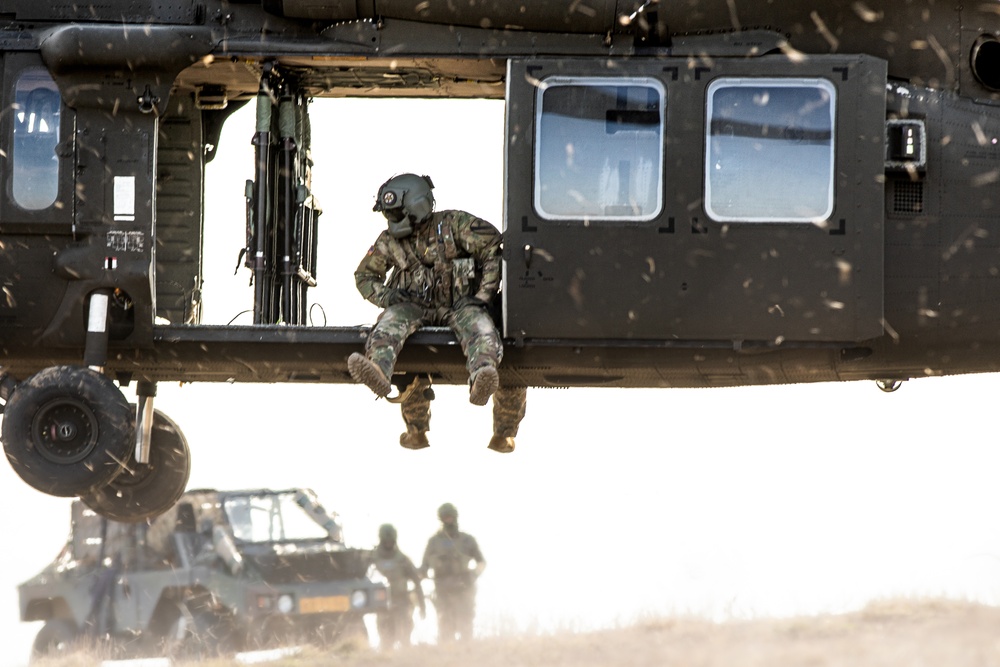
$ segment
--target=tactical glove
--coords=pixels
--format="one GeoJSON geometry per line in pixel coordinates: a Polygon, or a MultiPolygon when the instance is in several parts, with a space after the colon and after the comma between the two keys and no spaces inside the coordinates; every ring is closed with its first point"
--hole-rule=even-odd
{"type": "Polygon", "coordinates": [[[382,308],[387,307],[401,303],[413,301],[411,294],[406,290],[393,288],[386,291],[382,298],[382,308]]]}

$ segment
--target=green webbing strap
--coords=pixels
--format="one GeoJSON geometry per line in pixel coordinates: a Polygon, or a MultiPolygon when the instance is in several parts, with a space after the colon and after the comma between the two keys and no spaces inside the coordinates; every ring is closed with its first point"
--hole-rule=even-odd
{"type": "Polygon", "coordinates": [[[272,106],[271,97],[262,81],[261,90],[257,96],[256,111],[256,131],[262,133],[271,131],[272,106]]]}
{"type": "Polygon", "coordinates": [[[283,139],[296,137],[296,113],[293,99],[289,98],[283,98],[279,105],[279,136],[283,139]]]}

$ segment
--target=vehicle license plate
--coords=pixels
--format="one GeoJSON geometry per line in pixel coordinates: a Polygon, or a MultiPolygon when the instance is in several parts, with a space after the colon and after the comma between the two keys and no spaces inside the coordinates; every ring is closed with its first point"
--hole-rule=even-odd
{"type": "Polygon", "coordinates": [[[350,609],[349,596],[329,596],[327,597],[322,597],[302,598],[299,605],[301,613],[345,612],[350,609]]]}

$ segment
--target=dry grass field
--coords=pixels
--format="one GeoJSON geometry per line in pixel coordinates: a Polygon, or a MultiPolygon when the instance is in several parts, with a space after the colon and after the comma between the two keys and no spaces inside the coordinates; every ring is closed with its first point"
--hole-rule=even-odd
{"type": "MultiPolygon", "coordinates": [[[[333,664],[349,667],[674,667],[1000,667],[1000,609],[971,603],[936,600],[904,601],[879,602],[851,614],[717,623],[691,618],[662,619],[620,629],[588,633],[522,637],[491,637],[460,645],[420,646],[385,653],[358,646],[342,646],[332,653],[306,648],[294,655],[262,663],[276,667],[322,667],[333,664]]],[[[88,667],[102,663],[94,654],[78,653],[55,660],[37,661],[38,667],[88,667]]],[[[229,667],[243,663],[232,659],[216,659],[199,663],[174,663],[207,667],[229,667]]]]}

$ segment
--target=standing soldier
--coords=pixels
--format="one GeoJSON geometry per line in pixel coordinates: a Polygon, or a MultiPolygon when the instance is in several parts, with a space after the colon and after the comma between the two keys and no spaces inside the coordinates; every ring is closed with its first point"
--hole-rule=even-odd
{"type": "Polygon", "coordinates": [[[428,541],[420,572],[423,577],[431,577],[435,583],[434,602],[438,620],[438,643],[444,643],[458,639],[467,640],[472,638],[475,612],[476,581],[487,565],[475,538],[458,530],[458,513],[456,507],[450,503],[445,503],[438,510],[438,515],[443,527],[428,541]]]}
{"type": "MultiPolygon", "coordinates": [[[[434,211],[433,183],[429,177],[408,173],[392,177],[380,187],[373,210],[384,213],[389,228],[381,233],[354,273],[358,290],[367,300],[384,309],[367,339],[365,354],[351,353],[347,364],[353,380],[366,385],[379,397],[389,396],[395,363],[406,339],[422,326],[447,325],[453,330],[467,359],[471,403],[484,406],[494,394],[494,434],[487,447],[500,452],[513,452],[516,432],[524,411],[526,395],[525,387],[500,387],[497,368],[504,354],[501,339],[487,308],[499,292],[501,272],[500,253],[501,236],[493,224],[460,210],[434,211]]],[[[429,377],[410,378],[399,399],[407,429],[400,437],[401,446],[412,449],[427,448],[432,391],[429,377]]]]}
{"type": "Polygon", "coordinates": [[[399,645],[406,646],[410,645],[413,628],[413,597],[415,597],[422,619],[426,614],[425,600],[421,585],[421,578],[411,559],[401,552],[397,544],[397,531],[392,524],[383,524],[379,529],[379,543],[373,553],[374,566],[385,578],[389,587],[389,597],[387,609],[377,614],[377,624],[381,648],[391,649],[399,645]],[[409,586],[413,583],[412,592],[409,586]]]}

